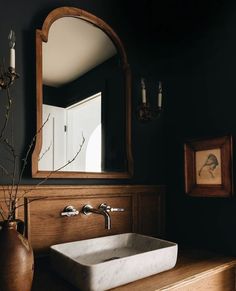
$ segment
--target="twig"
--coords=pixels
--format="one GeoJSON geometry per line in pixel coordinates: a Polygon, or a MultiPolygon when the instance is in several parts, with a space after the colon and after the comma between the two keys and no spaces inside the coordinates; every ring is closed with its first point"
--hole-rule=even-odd
{"type": "Polygon", "coordinates": [[[28,157],[30,153],[35,141],[37,136],[48,121],[50,117],[50,113],[45,121],[36,133],[32,139],[30,145],[29,143],[28,149],[24,158],[23,159],[23,165],[21,169],[21,170],[17,184],[15,192],[14,199],[16,199],[16,196],[18,192],[19,186],[21,183],[22,178],[25,168],[27,164],[28,157]]]}
{"type": "Polygon", "coordinates": [[[0,203],[0,216],[1,216],[3,220],[5,220],[4,213],[4,211],[0,203]]]}
{"type": "Polygon", "coordinates": [[[52,142],[51,142],[47,149],[46,149],[38,159],[39,162],[50,149],[52,145],[52,142]]]}
{"type": "Polygon", "coordinates": [[[1,168],[3,172],[8,176],[10,176],[10,174],[6,168],[0,164],[0,170],[1,168]]]}
{"type": "Polygon", "coordinates": [[[12,182],[11,187],[8,194],[9,196],[9,201],[11,201],[7,204],[9,210],[8,219],[11,219],[13,216],[17,207],[16,205],[17,197],[19,186],[21,182],[24,171],[26,167],[28,158],[37,136],[42,129],[48,121],[50,116],[50,113],[47,118],[40,128],[36,133],[32,139],[30,145],[29,143],[28,149],[24,158],[23,159],[23,163],[17,183],[15,183],[16,171],[16,166],[17,156],[14,148],[8,141],[8,139],[4,138],[3,141],[12,154],[13,158],[14,166],[13,164],[12,182]],[[13,191],[14,189],[14,193],[13,195],[13,191]],[[16,187],[13,186],[17,185],[16,186],[16,187]]]}
{"type": "Polygon", "coordinates": [[[23,198],[26,194],[30,192],[37,187],[43,184],[49,179],[51,175],[59,171],[67,166],[73,162],[77,157],[81,151],[83,146],[85,142],[85,139],[82,132],[82,141],[79,147],[79,149],[73,158],[67,162],[67,163],[60,167],[55,170],[51,171],[48,175],[47,177],[46,177],[41,181],[35,185],[30,189],[26,191],[24,191],[24,192],[19,199],[23,198]]]}
{"type": "MultiPolygon", "coordinates": [[[[35,201],[46,199],[48,197],[39,197],[37,198],[33,198],[29,201],[26,203],[29,204],[35,201]]],[[[18,207],[19,208],[25,205],[25,203],[23,203],[18,205],[15,207],[15,211],[18,207]]],[[[18,201],[20,199],[19,197],[18,201]]]]}
{"type": "MultiPolygon", "coordinates": [[[[73,158],[63,165],[59,167],[55,170],[50,171],[48,175],[45,178],[35,185],[34,185],[27,190],[23,190],[19,198],[18,195],[19,187],[23,178],[23,174],[26,168],[28,159],[31,152],[33,146],[38,135],[42,130],[45,125],[49,120],[50,114],[42,125],[37,131],[33,137],[28,147],[25,155],[23,159],[22,158],[23,163],[20,169],[18,178],[16,178],[17,170],[17,163],[19,156],[16,152],[14,147],[13,132],[13,121],[11,128],[11,142],[9,142],[5,135],[8,126],[12,105],[12,101],[11,94],[9,88],[6,88],[7,104],[5,116],[5,120],[2,127],[0,131],[0,142],[3,142],[8,150],[11,154],[11,159],[9,158],[13,168],[12,171],[7,171],[9,170],[0,163],[0,169],[8,176],[12,179],[11,184],[7,186],[7,195],[6,193],[6,189],[3,185],[4,196],[4,200],[8,210],[8,212],[4,211],[2,206],[0,203],[0,215],[4,220],[7,217],[8,220],[13,219],[17,208],[18,208],[26,204],[24,203],[20,203],[22,198],[28,193],[37,187],[45,183],[54,173],[58,172],[73,162],[77,157],[81,151],[83,146],[85,142],[85,139],[82,132],[82,141],[80,145],[78,150],[73,158]],[[19,201],[20,205],[17,205],[19,201]]],[[[30,203],[37,200],[44,199],[44,197],[30,199],[32,200],[27,202],[30,203]]],[[[51,144],[41,156],[40,159],[50,150],[51,144]]]]}
{"type": "Polygon", "coordinates": [[[10,210],[9,205],[9,201],[8,203],[6,196],[6,191],[3,185],[2,185],[4,196],[4,200],[6,205],[8,209],[9,212],[10,210]]]}
{"type": "MultiPolygon", "coordinates": [[[[10,144],[6,138],[4,139],[3,140],[3,141],[7,146],[10,150],[12,154],[14,163],[13,168],[12,178],[12,182],[11,187],[9,193],[9,199],[10,201],[14,201],[15,199],[15,194],[13,197],[13,191],[15,184],[16,171],[16,167],[17,155],[16,155],[14,147],[10,144]]],[[[12,206],[11,202],[9,205],[11,211],[12,206]]]]}
{"type": "Polygon", "coordinates": [[[6,89],[7,94],[7,98],[8,102],[6,109],[5,120],[3,126],[1,130],[0,137],[0,142],[3,139],[4,133],[7,127],[9,119],[10,114],[10,110],[12,106],[12,101],[9,88],[6,89]]]}

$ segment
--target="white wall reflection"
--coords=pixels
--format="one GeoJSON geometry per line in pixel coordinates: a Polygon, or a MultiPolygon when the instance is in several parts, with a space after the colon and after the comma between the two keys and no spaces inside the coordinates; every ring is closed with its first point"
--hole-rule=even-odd
{"type": "Polygon", "coordinates": [[[44,121],[50,116],[42,130],[43,140],[42,148],[39,159],[39,170],[54,171],[63,166],[68,161],[73,159],[79,150],[84,135],[85,141],[81,150],[81,151],[74,161],[61,170],[64,171],[80,171],[101,172],[102,146],[101,111],[102,113],[101,103],[102,99],[101,92],[100,92],[66,108],[64,108],[43,104],[43,119],[44,121]]]}

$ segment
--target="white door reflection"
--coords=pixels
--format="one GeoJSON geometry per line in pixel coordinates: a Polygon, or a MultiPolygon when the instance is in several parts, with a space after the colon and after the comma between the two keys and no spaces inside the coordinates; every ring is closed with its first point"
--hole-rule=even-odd
{"type": "Polygon", "coordinates": [[[102,110],[101,105],[101,92],[100,92],[66,108],[64,108],[43,104],[43,120],[45,121],[50,114],[49,120],[42,129],[43,141],[39,162],[39,170],[54,171],[66,164],[66,162],[73,159],[79,150],[84,136],[85,141],[79,154],[74,161],[62,169],[62,171],[80,171],[101,172],[102,166],[102,141],[101,118],[101,114],[102,110]],[[60,120],[64,120],[63,124],[60,120]],[[48,144],[44,144],[46,140],[48,144]]]}
{"type": "Polygon", "coordinates": [[[88,143],[86,153],[86,166],[85,170],[91,172],[101,172],[101,163],[102,159],[101,152],[102,154],[102,149],[101,144],[102,146],[101,133],[101,122],[95,129],[91,135],[89,140],[88,143]]]}
{"type": "Polygon", "coordinates": [[[62,165],[66,163],[66,158],[65,154],[66,150],[66,136],[65,132],[64,127],[66,123],[66,118],[65,109],[60,107],[43,104],[43,121],[47,123],[45,123],[42,129],[42,133],[43,137],[47,137],[47,139],[43,138],[43,142],[41,152],[39,156],[39,169],[47,171],[47,170],[51,171],[57,169],[62,165]]]}

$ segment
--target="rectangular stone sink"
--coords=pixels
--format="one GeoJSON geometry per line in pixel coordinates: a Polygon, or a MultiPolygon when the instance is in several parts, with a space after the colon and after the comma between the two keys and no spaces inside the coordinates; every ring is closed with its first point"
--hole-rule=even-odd
{"type": "Polygon", "coordinates": [[[174,267],[176,263],[178,247],[176,243],[171,242],[147,236],[131,233],[122,234],[109,236],[67,243],[51,246],[50,258],[52,268],[68,281],[77,287],[82,291],[104,291],[142,278],[168,270],[174,267]]]}

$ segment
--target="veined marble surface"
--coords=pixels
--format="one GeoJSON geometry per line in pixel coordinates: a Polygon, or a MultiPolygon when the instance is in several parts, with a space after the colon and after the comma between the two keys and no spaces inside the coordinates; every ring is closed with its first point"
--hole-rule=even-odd
{"type": "Polygon", "coordinates": [[[71,283],[83,291],[103,291],[149,276],[171,269],[175,266],[177,258],[178,247],[176,243],[171,242],[147,236],[131,233],[122,234],[109,236],[67,243],[51,246],[51,251],[50,255],[52,268],[60,274],[71,283]]]}

